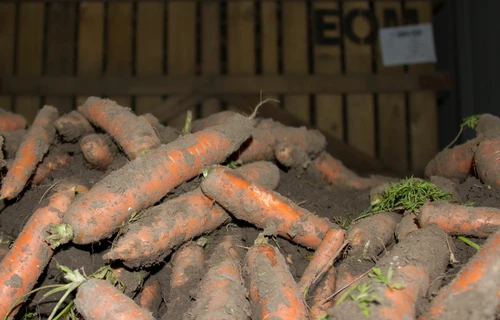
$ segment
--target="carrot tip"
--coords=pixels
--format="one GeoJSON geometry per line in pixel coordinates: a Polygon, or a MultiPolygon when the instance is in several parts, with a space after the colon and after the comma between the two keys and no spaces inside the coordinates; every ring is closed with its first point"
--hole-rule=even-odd
{"type": "Polygon", "coordinates": [[[49,245],[52,249],[54,249],[63,244],[65,244],[72,240],[74,235],[72,226],[68,224],[61,224],[53,225],[53,224],[48,226],[47,232],[49,235],[44,239],[49,245]]]}

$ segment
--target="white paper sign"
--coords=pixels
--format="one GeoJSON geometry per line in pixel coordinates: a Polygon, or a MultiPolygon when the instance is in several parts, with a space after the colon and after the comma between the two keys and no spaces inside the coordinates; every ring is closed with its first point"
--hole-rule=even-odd
{"type": "Polygon", "coordinates": [[[382,58],[384,66],[391,66],[407,64],[428,63],[437,61],[434,43],[432,24],[422,24],[383,28],[379,28],[379,36],[382,53],[382,58]]]}

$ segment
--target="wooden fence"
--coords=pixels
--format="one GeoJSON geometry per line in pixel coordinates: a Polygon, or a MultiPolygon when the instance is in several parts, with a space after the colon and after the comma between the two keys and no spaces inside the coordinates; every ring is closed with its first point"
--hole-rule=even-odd
{"type": "Polygon", "coordinates": [[[258,100],[262,89],[264,97],[276,97],[281,101],[280,106],[301,121],[317,128],[382,161],[396,171],[420,173],[430,159],[438,150],[436,100],[435,91],[449,88],[449,75],[435,73],[433,64],[387,67],[382,66],[377,36],[379,27],[432,22],[432,1],[416,1],[235,0],[223,1],[208,0],[142,1],[55,1],[3,1],[0,5],[0,106],[24,114],[31,122],[40,106],[50,104],[65,112],[73,109],[89,95],[106,96],[139,113],[151,112],[166,122],[179,126],[187,109],[194,110],[197,117],[203,117],[223,109],[237,107],[248,112],[258,100]]]}

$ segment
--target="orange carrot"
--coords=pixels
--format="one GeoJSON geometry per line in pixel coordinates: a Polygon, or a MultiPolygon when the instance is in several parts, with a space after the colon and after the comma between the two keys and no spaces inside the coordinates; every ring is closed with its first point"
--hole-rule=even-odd
{"type": "Polygon", "coordinates": [[[243,254],[241,236],[232,234],[224,237],[222,241],[216,244],[210,257],[207,261],[208,269],[204,275],[198,287],[194,305],[188,312],[191,319],[201,320],[218,319],[232,319],[237,320],[250,319],[251,313],[249,303],[246,296],[246,288],[243,281],[241,271],[243,254]]]}
{"type": "Polygon", "coordinates": [[[248,276],[248,286],[253,317],[260,319],[281,319],[286,320],[301,319],[307,319],[307,314],[306,305],[297,284],[289,270],[284,258],[278,249],[268,244],[266,239],[260,234],[256,240],[254,245],[248,250],[246,258],[246,268],[248,276]]]}
{"type": "Polygon", "coordinates": [[[84,157],[87,162],[98,168],[102,170],[106,169],[113,161],[116,153],[118,151],[115,144],[112,142],[110,137],[106,134],[89,134],[82,138],[80,142],[80,147],[84,157]]]}
{"type": "Polygon", "coordinates": [[[344,239],[345,231],[339,228],[331,228],[325,235],[325,236],[315,252],[312,259],[303,273],[298,284],[300,292],[306,297],[308,294],[309,289],[313,282],[321,273],[329,270],[333,265],[334,260],[339,250],[342,246],[344,239]]]}
{"type": "Polygon", "coordinates": [[[191,132],[197,132],[209,127],[216,126],[222,124],[227,120],[236,114],[236,112],[230,110],[226,110],[216,113],[212,114],[202,119],[197,119],[193,121],[192,122],[191,132]]]}
{"type": "Polygon", "coordinates": [[[113,138],[119,146],[130,159],[134,159],[145,152],[156,148],[162,143],[147,120],[139,117],[132,113],[129,108],[119,106],[116,102],[106,99],[102,99],[94,97],[89,97],[84,104],[78,107],[78,111],[86,117],[93,124],[101,128],[113,138]]]}
{"type": "Polygon", "coordinates": [[[89,279],[79,286],[74,302],[77,310],[87,320],[94,320],[107,319],[111,320],[128,319],[145,319],[152,320],[154,319],[150,312],[140,307],[130,298],[124,294],[107,281],[98,279],[89,279]]]}
{"type": "Polygon", "coordinates": [[[1,109],[0,110],[0,129],[5,132],[7,131],[11,131],[25,129],[27,124],[26,120],[22,115],[6,111],[7,110],[1,109]]]}
{"type": "Polygon", "coordinates": [[[152,277],[147,280],[143,288],[138,297],[138,303],[140,307],[150,312],[154,315],[156,314],[159,308],[162,301],[161,290],[161,285],[159,279],[155,277],[152,277]]]}
{"type": "Polygon", "coordinates": [[[335,297],[334,297],[333,301],[337,301],[341,297],[343,293],[342,291],[348,286],[354,285],[358,282],[354,282],[373,267],[375,263],[371,261],[360,259],[355,256],[348,256],[342,260],[339,265],[335,267],[335,285],[334,292],[341,292],[335,297]]]}
{"type": "Polygon", "coordinates": [[[330,296],[334,293],[335,285],[335,273],[336,269],[332,266],[326,273],[323,280],[319,282],[317,287],[310,293],[311,300],[309,312],[309,318],[313,320],[319,319],[323,319],[324,316],[329,308],[333,307],[334,301],[332,300],[325,301],[326,298],[330,296]]]}
{"type": "Polygon", "coordinates": [[[452,235],[466,235],[480,237],[487,237],[494,232],[500,227],[500,209],[496,208],[482,207],[472,207],[463,205],[453,204],[445,201],[429,202],[421,207],[418,216],[419,226],[425,226],[435,224],[439,226],[452,235]]]}
{"type": "Polygon", "coordinates": [[[8,171],[2,182],[2,187],[0,191],[0,198],[5,199],[11,199],[17,196],[24,188],[28,180],[35,170],[39,162],[43,160],[44,155],[48,152],[49,147],[52,143],[56,136],[54,122],[58,116],[58,110],[51,106],[45,105],[37,114],[32,125],[26,134],[22,143],[16,153],[16,156],[12,165],[12,169],[8,171]]]}
{"type": "Polygon", "coordinates": [[[301,208],[285,197],[261,185],[249,181],[236,175],[229,170],[219,166],[210,170],[207,176],[200,185],[203,192],[209,197],[217,202],[237,218],[251,223],[267,232],[279,235],[287,239],[311,249],[316,249],[330,228],[334,228],[334,224],[323,218],[317,216],[305,209],[301,208]]]}
{"type": "Polygon", "coordinates": [[[409,233],[419,228],[417,216],[411,211],[407,211],[409,212],[405,212],[402,218],[398,224],[395,231],[395,235],[398,240],[399,241],[403,240],[409,233]]]}
{"type": "Polygon", "coordinates": [[[440,151],[427,165],[425,169],[425,176],[429,178],[434,175],[442,176],[451,179],[463,180],[473,173],[473,166],[474,152],[482,138],[475,138],[452,148],[440,151]]]}
{"type": "Polygon", "coordinates": [[[91,124],[88,121],[82,114],[75,110],[70,112],[59,117],[55,122],[55,126],[58,133],[65,141],[75,141],[84,135],[94,133],[95,131],[91,124]]]}
{"type": "MultiPolygon", "coordinates": [[[[7,255],[3,258],[0,264],[0,302],[0,318],[4,319],[9,309],[17,300],[34,288],[35,284],[47,265],[54,252],[44,241],[45,235],[45,228],[52,223],[58,223],[62,220],[61,214],[64,213],[74,199],[76,192],[86,192],[86,187],[63,182],[56,186],[54,194],[49,197],[49,204],[36,210],[24,226],[7,255]]],[[[12,316],[19,310],[16,308],[10,315],[12,316]]]]}
{"type": "Polygon", "coordinates": [[[53,171],[60,167],[64,166],[69,165],[70,161],[70,157],[67,153],[59,152],[49,153],[44,159],[38,166],[34,174],[33,175],[32,180],[35,185],[40,185],[49,175],[53,171]]]}
{"type": "MultiPolygon", "coordinates": [[[[124,234],[110,251],[103,256],[104,259],[122,260],[127,265],[133,267],[150,265],[161,261],[177,246],[193,238],[216,229],[225,222],[230,220],[230,217],[223,208],[204,195],[199,187],[192,191],[159,205],[147,209],[136,222],[130,224],[130,227],[124,230],[124,234]]],[[[279,181],[279,169],[270,162],[255,162],[240,167],[234,171],[246,178],[273,189],[277,188],[279,181]]]]}
{"type": "Polygon", "coordinates": [[[492,139],[487,139],[481,142],[477,148],[475,153],[474,160],[474,164],[478,178],[484,183],[496,186],[500,186],[500,138],[494,138],[492,139]]]}
{"type": "Polygon", "coordinates": [[[439,291],[437,296],[432,299],[431,304],[427,311],[418,320],[437,319],[458,319],[462,317],[469,319],[495,319],[500,309],[500,228],[495,233],[491,234],[479,250],[467,263],[450,283],[439,291]]]}
{"type": "Polygon", "coordinates": [[[185,135],[170,143],[159,147],[127,163],[117,170],[112,172],[94,185],[89,192],[78,199],[68,210],[64,217],[63,222],[71,227],[72,233],[65,235],[60,235],[64,242],[72,241],[78,244],[88,244],[109,237],[116,231],[135,213],[147,208],[161,200],[167,193],[180,184],[200,174],[203,168],[223,161],[233,152],[252,134],[252,119],[237,114],[223,125],[204,130],[194,134],[185,135]]]}

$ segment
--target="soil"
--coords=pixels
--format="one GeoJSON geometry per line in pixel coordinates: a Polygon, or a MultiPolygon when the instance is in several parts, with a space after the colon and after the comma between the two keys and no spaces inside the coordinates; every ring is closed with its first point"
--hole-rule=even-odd
{"type": "MultiPolygon", "coordinates": [[[[88,164],[79,149],[79,142],[66,142],[59,140],[51,147],[50,152],[63,150],[71,156],[70,165],[58,168],[39,186],[29,185],[15,200],[0,202],[0,233],[16,238],[29,217],[37,208],[46,204],[46,199],[55,184],[64,179],[77,179],[90,188],[103,178],[121,167],[130,160],[123,154],[117,153],[113,162],[106,170],[100,170],[88,164]]],[[[370,190],[355,191],[351,189],[329,186],[309,169],[305,171],[286,170],[280,166],[280,182],[276,191],[306,209],[333,222],[341,223],[348,219],[353,219],[370,206],[370,190]]],[[[59,247],[39,280],[37,287],[60,283],[64,283],[63,274],[56,264],[63,265],[71,269],[82,269],[88,276],[107,263],[102,257],[109,249],[113,241],[112,237],[105,240],[87,245],[77,245],[69,243],[59,247]]],[[[500,189],[482,184],[477,178],[471,177],[461,183],[448,182],[447,187],[456,188],[455,193],[462,202],[470,203],[474,206],[484,206],[500,208],[500,189]]],[[[202,241],[206,250],[206,259],[211,255],[214,245],[222,240],[227,235],[236,233],[242,238],[242,247],[250,247],[261,231],[248,223],[233,218],[231,222],[209,234],[192,240],[202,241]]],[[[295,280],[299,281],[314,252],[280,237],[272,237],[269,242],[278,248],[285,260],[288,268],[295,280]]],[[[442,285],[446,285],[476,251],[472,248],[454,237],[451,245],[457,264],[447,266],[438,276],[443,280],[439,287],[433,286],[428,294],[430,298],[442,285]]],[[[32,295],[19,312],[15,319],[22,319],[29,312],[37,312],[37,319],[46,319],[62,294],[56,294],[49,298],[41,299],[46,290],[42,290],[32,295]]],[[[172,253],[159,264],[147,268],[146,273],[150,279],[156,277],[162,285],[164,301],[169,295],[169,281],[172,253]]],[[[173,310],[170,319],[181,319],[184,313],[195,305],[197,288],[205,270],[195,276],[199,281],[191,284],[187,291],[193,293],[186,297],[185,309],[173,310]]],[[[198,186],[202,179],[198,176],[177,187],[161,201],[172,199],[198,186]]],[[[153,314],[158,320],[167,312],[165,301],[153,314]]],[[[485,239],[468,237],[481,246],[485,239]]],[[[430,250],[441,244],[431,242],[426,244],[430,250]]],[[[138,291],[128,291],[130,296],[137,300],[138,291]]],[[[14,156],[11,150],[6,158],[14,156]]],[[[359,267],[366,271],[367,266],[363,265],[359,267]]],[[[341,256],[336,265],[343,261],[341,256]]],[[[248,280],[244,273],[244,281],[248,280]]],[[[387,251],[393,249],[388,246],[387,251]]]]}

